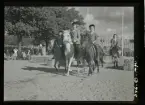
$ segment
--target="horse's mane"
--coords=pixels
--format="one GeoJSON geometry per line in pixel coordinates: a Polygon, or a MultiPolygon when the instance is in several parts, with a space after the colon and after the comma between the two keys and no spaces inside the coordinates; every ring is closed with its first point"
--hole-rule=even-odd
{"type": "Polygon", "coordinates": [[[65,33],[65,32],[69,34],[69,38],[64,42],[68,43],[67,42],[71,44],[72,44],[72,39],[70,30],[66,30],[62,31],[65,33]]]}
{"type": "Polygon", "coordinates": [[[88,42],[86,43],[91,44],[92,43],[90,39],[90,35],[89,31],[87,31],[81,35],[82,39],[81,37],[83,43],[84,42],[88,42]]]}

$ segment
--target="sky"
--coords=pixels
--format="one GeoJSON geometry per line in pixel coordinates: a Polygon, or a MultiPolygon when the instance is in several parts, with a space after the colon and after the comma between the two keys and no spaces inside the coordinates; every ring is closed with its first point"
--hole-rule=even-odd
{"type": "Polygon", "coordinates": [[[71,8],[75,8],[78,12],[79,10],[80,14],[84,17],[84,20],[86,24],[87,30],[89,24],[95,24],[96,26],[96,31],[98,35],[108,36],[112,36],[112,34],[117,33],[121,38],[122,32],[122,16],[123,12],[122,12],[124,9],[124,27],[123,34],[124,38],[134,38],[134,8],[132,7],[68,7],[71,8]]]}

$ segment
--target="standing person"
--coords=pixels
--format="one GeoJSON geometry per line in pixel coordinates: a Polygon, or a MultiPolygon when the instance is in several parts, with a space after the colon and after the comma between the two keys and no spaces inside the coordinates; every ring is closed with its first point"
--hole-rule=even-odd
{"type": "Polygon", "coordinates": [[[42,47],[43,47],[41,43],[39,46],[39,53],[42,55],[40,56],[44,55],[42,53],[42,47]]]}
{"type": "Polygon", "coordinates": [[[29,49],[27,55],[28,60],[32,59],[31,58],[31,53],[29,49]]]}
{"type": "MultiPolygon", "coordinates": [[[[114,46],[118,47],[117,48],[117,50],[119,50],[118,43],[117,34],[114,34],[113,37],[110,42],[111,43],[110,52],[110,53],[112,56],[111,51],[114,46]]],[[[119,58],[119,51],[117,53],[119,58]]]]}
{"type": "MultiPolygon", "coordinates": [[[[80,44],[81,38],[80,31],[78,27],[79,27],[79,21],[76,21],[72,23],[73,28],[71,32],[72,41],[74,45],[74,51],[75,55],[74,53],[74,58],[77,60],[79,60],[80,54],[80,44]]],[[[80,63],[80,62],[79,61],[79,63],[80,63]]]]}
{"type": "Polygon", "coordinates": [[[23,60],[26,60],[26,55],[25,51],[22,52],[23,60]]]}
{"type": "Polygon", "coordinates": [[[10,50],[6,49],[6,54],[8,60],[10,56],[10,55],[9,51],[10,50]]]}
{"type": "MultiPolygon", "coordinates": [[[[57,38],[56,36],[56,39],[54,43],[54,45],[52,49],[52,53],[54,54],[54,50],[57,45],[61,50],[63,54],[63,31],[59,31],[58,36],[57,38]]],[[[54,59],[54,56],[51,58],[54,59]]]]}
{"type": "Polygon", "coordinates": [[[16,48],[14,48],[13,52],[14,50],[13,59],[14,60],[16,60],[17,56],[18,49],[16,48]]]}

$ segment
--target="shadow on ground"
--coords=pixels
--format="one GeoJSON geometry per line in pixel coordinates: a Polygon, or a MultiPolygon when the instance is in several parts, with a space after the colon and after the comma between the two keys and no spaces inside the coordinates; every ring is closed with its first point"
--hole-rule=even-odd
{"type": "Polygon", "coordinates": [[[109,66],[104,68],[109,69],[119,70],[123,70],[123,66],[118,66],[118,68],[116,68],[113,66],[109,66]]]}
{"type": "MultiPolygon", "coordinates": [[[[59,69],[59,72],[58,70],[57,72],[55,68],[51,68],[39,67],[34,67],[26,66],[27,67],[21,69],[25,70],[32,71],[42,71],[43,72],[55,74],[65,76],[65,72],[66,74],[65,69],[59,69]]],[[[70,75],[75,76],[77,76],[77,74],[76,70],[72,70],[74,71],[70,71],[70,75]]]]}
{"type": "MultiPolygon", "coordinates": [[[[82,66],[84,65],[80,65],[78,66],[80,68],[87,67],[87,65],[82,66]]],[[[78,65],[72,64],[71,67],[77,67],[77,66],[78,65]]],[[[49,66],[46,64],[39,64],[43,66],[49,66]]],[[[61,65],[61,67],[66,67],[63,65],[61,65]]]]}

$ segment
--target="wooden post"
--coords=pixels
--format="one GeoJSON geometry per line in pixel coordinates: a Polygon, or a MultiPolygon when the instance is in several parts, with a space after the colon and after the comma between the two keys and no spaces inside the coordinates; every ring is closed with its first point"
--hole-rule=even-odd
{"type": "Polygon", "coordinates": [[[122,57],[123,55],[124,43],[123,32],[124,20],[124,10],[122,6],[122,57]]]}

